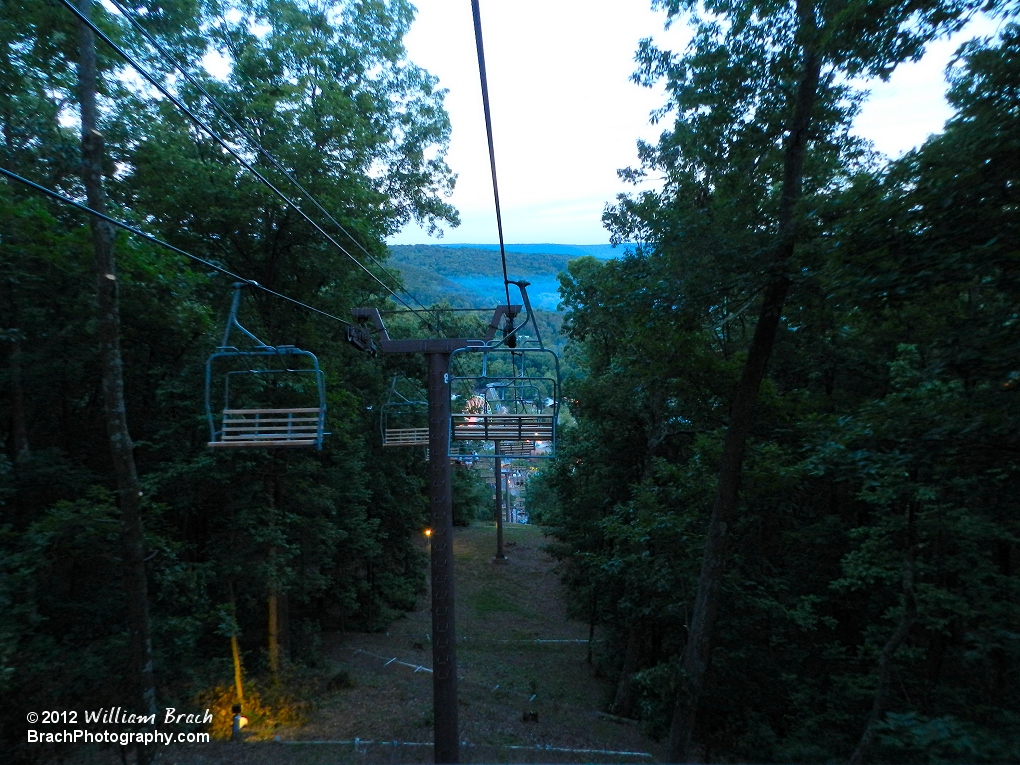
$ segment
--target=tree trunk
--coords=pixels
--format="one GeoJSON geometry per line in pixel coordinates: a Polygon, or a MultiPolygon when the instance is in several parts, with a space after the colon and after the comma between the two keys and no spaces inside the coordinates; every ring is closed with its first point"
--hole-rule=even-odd
{"type": "Polygon", "coordinates": [[[230,639],[234,673],[235,688],[238,703],[243,705],[244,700],[241,658],[239,649],[238,636],[238,627],[236,615],[236,599],[234,593],[233,582],[228,583],[230,600],[232,627],[230,639]]]}
{"type": "Polygon", "coordinates": [[[10,437],[8,446],[13,467],[15,490],[12,503],[14,528],[19,531],[25,530],[30,523],[32,503],[27,495],[25,475],[31,454],[28,436],[27,415],[22,374],[22,357],[20,330],[16,328],[11,330],[9,363],[10,413],[10,437]]]}
{"type": "Polygon", "coordinates": [[[12,461],[16,469],[30,459],[30,450],[28,437],[27,418],[22,375],[20,330],[14,329],[12,333],[9,361],[10,389],[11,402],[10,407],[10,432],[12,461]]]}
{"type": "Polygon", "coordinates": [[[268,597],[268,652],[269,666],[274,682],[279,681],[280,657],[279,618],[279,610],[278,595],[274,586],[272,587],[268,597]]]}
{"type": "Polygon", "coordinates": [[[278,593],[278,639],[280,647],[281,656],[281,660],[285,666],[291,660],[291,643],[289,613],[289,594],[285,591],[278,593]]]}
{"type": "Polygon", "coordinates": [[[242,668],[238,641],[236,631],[230,638],[234,673],[235,690],[238,703],[243,705],[244,700],[242,674],[242,668]]]}
{"type": "Polygon", "coordinates": [[[587,644],[586,663],[591,665],[593,661],[593,642],[597,618],[597,599],[594,592],[590,596],[589,619],[589,632],[587,644]]]}
{"type": "Polygon", "coordinates": [[[717,487],[690,625],[682,663],[683,677],[669,733],[669,762],[691,762],[693,757],[692,734],[710,663],[710,654],[722,583],[728,556],[728,533],[736,516],[743,456],[760,386],[765,376],[790,281],[786,272],[794,252],[797,229],[795,207],[801,196],[801,184],[812,110],[815,103],[822,59],[813,48],[814,30],[813,10],[798,2],[802,28],[810,37],[802,52],[802,71],[796,94],[790,131],[785,149],[784,174],[779,214],[778,239],[771,271],[771,278],[766,288],[758,320],[742,373],[732,398],[730,416],[718,472],[717,487]]]}
{"type": "MultiPolygon", "coordinates": [[[[22,380],[21,347],[22,333],[18,326],[20,322],[19,311],[15,295],[16,279],[8,278],[7,286],[10,303],[10,352],[9,357],[10,391],[10,437],[9,450],[15,473],[17,492],[15,496],[17,529],[21,529],[23,499],[18,468],[30,459],[26,410],[22,380]]],[[[10,168],[16,167],[10,98],[3,98],[3,118],[4,162],[10,168]]],[[[12,67],[7,46],[0,46],[0,72],[10,72],[12,67]]]]}
{"type": "Polygon", "coordinates": [[[496,440],[495,445],[494,472],[495,496],[495,507],[496,533],[497,542],[495,558],[496,561],[502,561],[506,560],[504,548],[502,501],[501,480],[500,480],[502,464],[501,457],[500,442],[496,440]]]}
{"type": "Polygon", "coordinates": [[[511,511],[512,506],[509,479],[509,472],[504,480],[505,519],[505,523],[512,523],[513,521],[511,511]]]}
{"type": "MultiPolygon", "coordinates": [[[[273,681],[278,683],[281,664],[281,629],[282,625],[280,601],[280,564],[278,560],[278,551],[275,545],[269,547],[270,577],[268,599],[268,661],[273,681]]],[[[274,455],[272,462],[273,469],[270,475],[270,493],[274,523],[278,521],[284,502],[282,474],[284,470],[280,458],[274,455]]]]}
{"type": "Polygon", "coordinates": [[[914,572],[917,549],[914,538],[914,521],[917,509],[916,503],[910,502],[907,509],[907,533],[902,580],[904,603],[904,612],[897,627],[884,646],[879,658],[878,667],[878,680],[871,710],[859,743],[850,760],[850,765],[858,765],[865,761],[877,731],[877,727],[886,708],[892,663],[896,653],[906,637],[916,618],[916,601],[914,589],[914,572]]]}
{"type": "MultiPolygon", "coordinates": [[[[106,425],[116,479],[118,503],[121,512],[125,583],[128,602],[129,626],[138,703],[145,714],[156,714],[156,709],[146,575],[140,507],[141,488],[133,456],[133,445],[128,428],[123,381],[123,367],[120,346],[120,324],[118,294],[112,231],[104,221],[94,217],[90,220],[97,275],[98,328],[101,356],[102,388],[106,425]]],[[[102,182],[103,138],[97,128],[96,92],[97,88],[97,70],[95,41],[91,29],[83,23],[79,26],[80,61],[78,67],[82,137],[82,178],[89,206],[100,213],[105,210],[102,182]]],[[[86,17],[90,16],[92,0],[80,0],[79,7],[86,17]]],[[[147,761],[147,753],[139,746],[139,761],[147,761]]]]}
{"type": "Polygon", "coordinates": [[[632,717],[634,709],[633,676],[637,670],[638,664],[640,641],[637,627],[631,627],[628,632],[628,637],[624,660],[620,675],[616,692],[612,706],[612,713],[621,717],[632,717]]]}

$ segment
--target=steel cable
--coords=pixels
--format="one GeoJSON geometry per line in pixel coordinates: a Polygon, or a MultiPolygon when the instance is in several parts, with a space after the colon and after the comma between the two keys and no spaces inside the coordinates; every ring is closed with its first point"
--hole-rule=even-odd
{"type": "MultiPolygon", "coordinates": [[[[70,10],[99,37],[138,72],[147,81],[169,100],[193,122],[212,138],[283,201],[291,207],[321,234],[357,265],[397,301],[411,312],[420,313],[417,309],[413,309],[376,275],[349,252],[317,223],[308,216],[302,209],[245,159],[187,106],[175,96],[130,55],[119,46],[69,0],[60,0],[70,10]]],[[[433,331],[437,330],[425,319],[425,324],[433,331]]]]}
{"type": "MultiPolygon", "coordinates": [[[[227,120],[229,124],[243,135],[249,146],[253,147],[335,226],[343,233],[381,270],[395,282],[400,280],[365,248],[358,239],[345,228],[321,203],[294,177],[240,124],[233,117],[167,49],[145,29],[143,25],[117,0],[108,0],[119,12],[156,50],[169,63],[207,100],[209,104],[227,120]]],[[[401,288],[403,292],[425,312],[431,311],[406,288],[401,288]]]]}
{"type": "Polygon", "coordinates": [[[261,291],[295,305],[341,323],[346,327],[355,327],[351,323],[334,315],[266,287],[254,280],[246,278],[216,264],[186,251],[147,233],[136,227],[93,209],[75,200],[14,173],[0,166],[0,174],[29,187],[59,201],[103,220],[148,241],[173,251],[182,256],[261,291]]]}
{"type": "Polygon", "coordinates": [[[493,137],[484,53],[479,4],[478,0],[472,0],[472,11],[483,104],[495,205],[500,252],[507,306],[510,306],[509,285],[498,189],[493,137]]]}

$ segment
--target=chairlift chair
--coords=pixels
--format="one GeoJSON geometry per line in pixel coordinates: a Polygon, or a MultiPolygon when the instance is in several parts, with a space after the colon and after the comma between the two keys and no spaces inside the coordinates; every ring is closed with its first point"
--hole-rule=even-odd
{"type": "Polygon", "coordinates": [[[383,446],[394,446],[429,447],[429,429],[427,425],[427,402],[424,394],[418,385],[406,377],[395,375],[392,380],[387,402],[381,407],[380,426],[383,446]]]}
{"type": "Polygon", "coordinates": [[[538,444],[534,441],[501,441],[499,449],[500,456],[512,458],[528,458],[537,456],[538,444]]]}
{"type": "Polygon", "coordinates": [[[321,447],[324,434],[326,405],[324,375],[314,354],[292,345],[271,346],[263,342],[239,323],[237,316],[243,284],[237,282],[222,342],[206,363],[205,405],[210,432],[209,448],[321,447]],[[230,344],[230,333],[235,328],[255,343],[253,348],[242,349],[230,344]],[[222,380],[222,395],[215,396],[216,380],[222,380]]]}
{"type": "Polygon", "coordinates": [[[526,291],[527,282],[510,282],[520,289],[526,312],[526,319],[516,326],[509,310],[503,312],[506,319],[502,339],[483,346],[458,349],[451,354],[451,454],[459,442],[475,442],[479,456],[496,457],[496,442],[500,444],[499,452],[515,458],[553,457],[555,453],[556,431],[560,391],[559,361],[555,353],[543,346],[526,291]],[[522,330],[530,325],[536,340],[522,340],[522,330]]]}

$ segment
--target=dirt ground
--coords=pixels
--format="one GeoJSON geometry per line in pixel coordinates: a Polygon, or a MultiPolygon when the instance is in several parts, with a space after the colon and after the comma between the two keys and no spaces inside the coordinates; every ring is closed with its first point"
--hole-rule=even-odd
{"type": "MultiPolygon", "coordinates": [[[[662,748],[640,734],[636,726],[615,722],[600,714],[606,691],[593,677],[586,660],[587,625],[568,620],[554,560],[541,550],[546,541],[536,526],[509,525],[505,532],[507,564],[494,564],[495,528],[481,524],[455,531],[457,658],[458,662],[460,757],[462,763],[562,763],[657,762],[663,758],[662,748]],[[524,721],[525,712],[537,714],[537,720],[524,721]]],[[[318,701],[305,726],[274,731],[276,740],[165,747],[159,762],[177,765],[234,765],[240,763],[284,765],[324,765],[338,763],[432,763],[432,706],[430,622],[430,598],[427,592],[414,611],[392,624],[387,633],[327,635],[326,644],[335,691],[318,701]]]]}

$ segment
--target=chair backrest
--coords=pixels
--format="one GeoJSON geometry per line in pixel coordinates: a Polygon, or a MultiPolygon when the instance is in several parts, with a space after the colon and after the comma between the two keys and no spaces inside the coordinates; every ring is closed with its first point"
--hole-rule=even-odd
{"type": "Polygon", "coordinates": [[[524,458],[554,457],[560,394],[558,359],[553,351],[543,348],[474,347],[454,351],[451,357],[451,411],[450,426],[451,444],[458,442],[477,442],[471,448],[484,457],[494,457],[496,441],[511,444],[530,444],[529,448],[517,450],[515,457],[524,458]]]}
{"type": "Polygon", "coordinates": [[[555,419],[554,414],[486,414],[456,413],[451,415],[452,430],[451,435],[454,440],[473,441],[505,441],[518,442],[551,441],[554,435],[555,419]]]}

